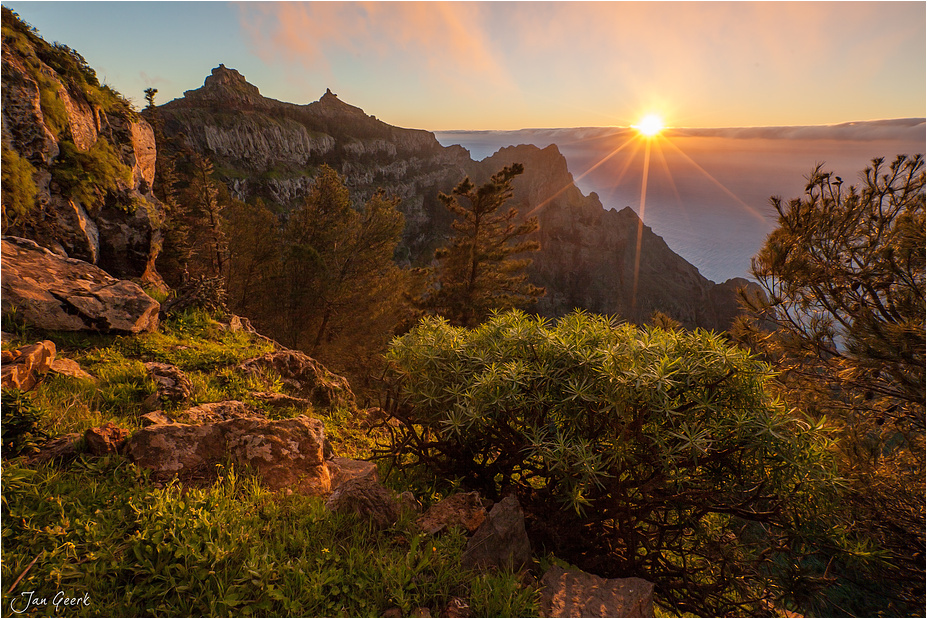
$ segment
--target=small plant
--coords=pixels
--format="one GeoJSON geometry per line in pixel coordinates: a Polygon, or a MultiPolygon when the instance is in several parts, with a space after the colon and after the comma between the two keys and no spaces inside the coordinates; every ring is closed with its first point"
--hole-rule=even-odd
{"type": "Polygon", "coordinates": [[[36,446],[37,442],[47,438],[46,433],[39,429],[40,419],[39,413],[32,401],[31,397],[17,389],[3,389],[2,394],[2,425],[0,425],[0,436],[2,436],[2,447],[5,457],[14,456],[36,446]]]}

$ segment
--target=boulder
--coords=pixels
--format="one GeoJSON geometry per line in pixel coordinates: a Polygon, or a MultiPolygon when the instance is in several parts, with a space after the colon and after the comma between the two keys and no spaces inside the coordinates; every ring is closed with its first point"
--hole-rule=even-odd
{"type": "Polygon", "coordinates": [[[167,424],[172,424],[176,422],[160,410],[156,410],[142,415],[139,417],[139,421],[143,428],[154,425],[167,424]]]}
{"type": "Polygon", "coordinates": [[[57,374],[81,380],[96,382],[95,378],[81,368],[79,364],[75,361],[68,358],[56,357],[49,370],[57,374]]]}
{"type": "Polygon", "coordinates": [[[531,560],[531,549],[524,522],[524,515],[516,498],[510,495],[495,504],[483,522],[468,542],[461,559],[461,565],[471,569],[504,568],[518,569],[531,560]]]}
{"type": "Polygon", "coordinates": [[[401,510],[400,502],[385,488],[369,476],[349,480],[338,487],[327,500],[326,507],[334,513],[354,513],[371,523],[376,529],[384,529],[390,527],[399,519],[401,510]]]}
{"type": "Polygon", "coordinates": [[[0,370],[0,385],[5,389],[18,389],[22,391],[28,391],[34,388],[39,382],[42,376],[52,367],[56,354],[56,346],[51,340],[45,340],[41,342],[23,347],[12,351],[3,351],[2,358],[2,370],[0,370]]]}
{"type": "Polygon", "coordinates": [[[89,429],[84,434],[84,439],[88,450],[92,455],[100,456],[112,453],[121,453],[129,436],[129,430],[119,427],[110,421],[106,425],[89,429]]]}
{"type": "Polygon", "coordinates": [[[301,352],[290,350],[282,350],[247,360],[239,366],[237,370],[247,373],[256,373],[265,369],[273,369],[279,374],[285,384],[294,390],[299,397],[309,400],[313,405],[327,408],[341,406],[353,406],[355,401],[354,395],[347,380],[343,377],[333,374],[315,360],[301,352]]]}
{"type": "Polygon", "coordinates": [[[543,575],[541,582],[541,601],[540,616],[545,617],[654,617],[653,584],[640,578],[626,578],[606,579],[577,570],[565,570],[558,566],[554,566],[543,575]]]}
{"type": "Polygon", "coordinates": [[[427,533],[434,535],[451,527],[458,526],[466,529],[468,533],[473,533],[482,525],[486,518],[486,511],[479,493],[475,492],[454,494],[431,506],[417,521],[418,526],[427,533]]]}
{"type": "Polygon", "coordinates": [[[137,431],[128,442],[127,451],[131,459],[141,466],[151,469],[156,477],[167,478],[175,475],[183,477],[209,477],[217,465],[229,460],[236,465],[249,468],[256,472],[266,486],[273,490],[288,490],[310,495],[323,495],[329,493],[331,484],[329,472],[323,457],[324,426],[321,421],[304,416],[291,419],[270,420],[253,417],[243,417],[200,425],[178,424],[155,424],[137,431]]]}
{"type": "Polygon", "coordinates": [[[330,472],[332,489],[335,489],[346,482],[353,479],[369,478],[374,481],[378,481],[378,475],[375,463],[367,461],[356,460],[340,457],[335,457],[327,460],[327,465],[330,472]]]}
{"type": "Polygon", "coordinates": [[[27,323],[44,330],[93,331],[120,333],[137,333],[154,330],[158,323],[159,304],[133,282],[115,279],[99,268],[79,260],[63,258],[29,240],[5,236],[2,240],[3,277],[2,282],[2,307],[4,312],[14,312],[27,323]]]}
{"type": "Polygon", "coordinates": [[[146,399],[145,404],[152,409],[157,408],[159,404],[167,402],[176,403],[186,401],[191,395],[193,391],[193,384],[182,371],[174,365],[156,362],[146,362],[144,365],[149,376],[155,382],[157,387],[156,392],[146,399]]]}

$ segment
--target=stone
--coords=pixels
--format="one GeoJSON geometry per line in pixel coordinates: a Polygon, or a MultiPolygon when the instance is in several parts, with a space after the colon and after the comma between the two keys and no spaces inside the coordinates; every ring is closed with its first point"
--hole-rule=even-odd
{"type": "Polygon", "coordinates": [[[335,489],[347,481],[355,479],[368,478],[374,481],[379,481],[377,470],[375,463],[367,461],[356,460],[340,457],[335,457],[327,460],[327,465],[330,471],[332,488],[335,489]]]}
{"type": "Polygon", "coordinates": [[[66,376],[80,380],[84,380],[92,382],[96,382],[96,378],[82,369],[76,361],[66,358],[56,357],[49,370],[59,375],[66,376]]]}
{"type": "Polygon", "coordinates": [[[457,597],[452,597],[444,611],[440,614],[443,617],[454,619],[466,618],[470,616],[470,609],[469,604],[466,599],[457,597]]]}
{"type": "Polygon", "coordinates": [[[173,365],[159,362],[146,362],[144,365],[149,376],[157,384],[156,392],[144,402],[150,408],[157,408],[160,403],[176,403],[186,401],[191,395],[193,391],[192,383],[182,370],[173,365]]]}
{"type": "Polygon", "coordinates": [[[156,410],[142,415],[138,418],[142,427],[146,427],[154,425],[169,424],[175,423],[172,419],[160,410],[156,410]]]}
{"type": "MultiPolygon", "coordinates": [[[[56,346],[51,340],[45,340],[41,342],[23,347],[12,351],[3,351],[2,364],[0,371],[0,385],[5,389],[18,389],[22,391],[31,391],[40,381],[42,376],[51,369],[56,355],[56,346]]],[[[7,275],[4,271],[4,280],[7,275]]]]}
{"type": "Polygon", "coordinates": [[[385,529],[394,524],[400,518],[400,503],[390,492],[376,481],[367,476],[355,479],[348,480],[335,489],[326,503],[326,507],[334,513],[353,513],[368,521],[377,529],[385,529]]]}
{"type": "Polygon", "coordinates": [[[83,261],[61,257],[29,240],[13,237],[3,237],[2,242],[3,276],[2,281],[2,308],[4,312],[13,312],[27,323],[43,330],[88,331],[135,334],[157,329],[159,304],[145,293],[139,285],[129,281],[115,279],[99,268],[83,261]]]}
{"type": "Polygon", "coordinates": [[[624,578],[606,579],[577,570],[566,570],[556,565],[545,573],[541,580],[541,599],[540,616],[546,617],[654,617],[653,596],[653,584],[640,578],[624,578]]]}
{"type": "Polygon", "coordinates": [[[106,425],[89,429],[84,434],[84,439],[88,450],[92,455],[100,456],[112,453],[121,453],[129,436],[129,430],[120,428],[110,421],[106,425]]]}
{"type": "Polygon", "coordinates": [[[324,407],[353,406],[355,402],[354,395],[347,380],[343,377],[333,374],[315,360],[301,352],[290,350],[282,350],[247,360],[237,367],[239,371],[252,374],[264,369],[273,369],[279,374],[285,384],[295,391],[299,397],[307,399],[315,406],[324,407]]]}
{"type": "Polygon", "coordinates": [[[182,477],[208,477],[215,469],[216,465],[229,461],[238,466],[248,467],[260,477],[264,485],[273,490],[293,491],[312,496],[329,494],[331,486],[330,474],[323,458],[324,427],[321,421],[304,416],[290,419],[274,420],[246,417],[199,425],[179,424],[157,424],[140,429],[131,438],[127,446],[127,454],[137,465],[151,469],[157,478],[182,477]]]}
{"type": "Polygon", "coordinates": [[[211,423],[247,417],[256,417],[261,418],[265,416],[243,402],[235,400],[229,400],[212,403],[208,403],[189,408],[179,414],[187,423],[194,424],[211,423]]]}
{"type": "Polygon", "coordinates": [[[524,515],[516,498],[510,495],[495,504],[482,524],[468,542],[461,559],[461,564],[468,569],[506,568],[518,569],[531,561],[531,549],[524,522],[524,515]]]}
{"type": "Polygon", "coordinates": [[[474,533],[484,522],[487,514],[478,491],[454,494],[431,506],[426,511],[417,521],[417,525],[428,534],[433,535],[455,526],[463,527],[468,533],[474,533]]]}

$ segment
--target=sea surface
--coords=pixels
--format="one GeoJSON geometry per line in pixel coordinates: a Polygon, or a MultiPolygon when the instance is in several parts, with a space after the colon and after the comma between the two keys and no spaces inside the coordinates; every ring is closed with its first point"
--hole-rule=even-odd
{"type": "Polygon", "coordinates": [[[810,173],[818,163],[842,178],[846,184],[859,184],[861,174],[874,157],[884,157],[888,164],[897,154],[925,153],[925,119],[899,119],[807,127],[768,127],[721,129],[669,129],[648,144],[628,128],[529,129],[514,131],[452,131],[434,132],[441,145],[459,144],[468,150],[474,160],[481,160],[507,145],[532,144],[542,148],[554,143],[563,154],[576,183],[585,195],[595,192],[606,209],[630,206],[674,251],[696,266],[705,277],[718,283],[733,277],[750,277],[750,262],[776,224],[776,212],[770,204],[771,195],[788,199],[802,197],[810,173]],[[646,169],[646,192],[641,191],[646,169]]]}

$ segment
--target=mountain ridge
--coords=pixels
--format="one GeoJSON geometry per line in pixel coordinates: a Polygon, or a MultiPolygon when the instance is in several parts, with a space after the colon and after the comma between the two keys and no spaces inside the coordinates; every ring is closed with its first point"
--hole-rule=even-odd
{"type": "Polygon", "coordinates": [[[204,81],[203,86],[157,108],[167,136],[182,139],[187,147],[213,158],[218,173],[235,197],[246,201],[260,197],[288,211],[307,193],[319,165],[328,164],[344,176],[356,202],[365,201],[381,187],[402,199],[400,207],[406,217],[403,259],[412,264],[428,264],[433,250],[443,244],[450,234],[450,215],[437,199],[439,193],[448,192],[467,175],[479,183],[518,158],[527,171],[515,181],[513,204],[523,216],[537,213],[542,225],[536,237],[543,243],[529,270],[529,277],[548,291],[535,310],[548,317],[560,316],[577,307],[601,313],[616,314],[641,324],[655,311],[662,311],[688,327],[727,328],[733,318],[733,285],[720,286],[700,275],[697,269],[671,250],[632,210],[606,211],[595,193],[585,197],[578,188],[558,147],[511,146],[477,162],[460,146],[441,146],[433,132],[391,126],[338,98],[330,89],[317,101],[302,105],[267,99],[236,70],[220,65],[204,81]],[[639,258],[636,243],[638,233],[642,236],[639,258]],[[631,271],[639,263],[639,276],[631,271]]]}

